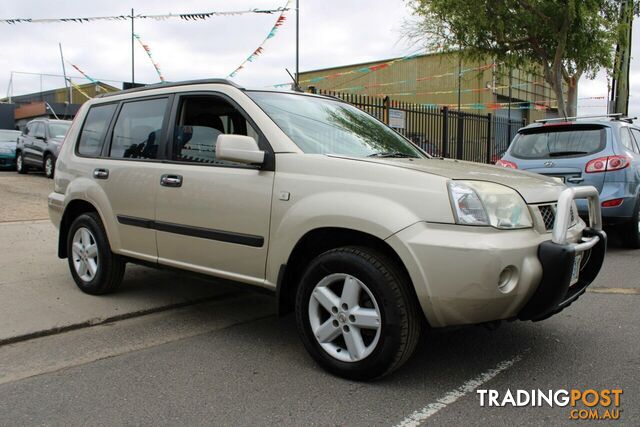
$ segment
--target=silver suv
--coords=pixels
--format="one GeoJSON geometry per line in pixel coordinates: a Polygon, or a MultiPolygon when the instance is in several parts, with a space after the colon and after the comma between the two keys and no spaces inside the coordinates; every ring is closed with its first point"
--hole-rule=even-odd
{"type": "Polygon", "coordinates": [[[430,157],[377,119],[339,100],[309,94],[246,90],[224,80],[206,80],[149,87],[105,95],[85,103],[68,133],[57,163],[54,192],[49,196],[50,217],[59,230],[59,257],[68,259],[71,275],[80,289],[93,295],[114,291],[122,281],[126,262],[172,267],[273,290],[282,315],[293,310],[304,345],[318,363],[335,374],[356,380],[381,377],[402,365],[412,353],[423,328],[486,323],[506,319],[541,320],[555,314],[577,299],[598,274],[605,254],[606,236],[602,231],[598,191],[592,187],[567,187],[552,178],[498,167],[430,157]],[[589,206],[589,226],[579,218],[574,200],[585,198],[589,206]]]}

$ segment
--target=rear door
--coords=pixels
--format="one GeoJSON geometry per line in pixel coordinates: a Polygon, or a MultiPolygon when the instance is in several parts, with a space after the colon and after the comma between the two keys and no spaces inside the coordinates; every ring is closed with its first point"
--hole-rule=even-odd
{"type": "Polygon", "coordinates": [[[155,218],[155,201],[161,174],[162,150],[160,146],[166,134],[166,118],[170,112],[171,96],[164,95],[132,99],[118,103],[100,104],[92,106],[87,115],[81,134],[76,153],[89,178],[95,181],[102,189],[108,202],[104,209],[111,209],[104,214],[115,217],[118,229],[118,253],[153,262],[157,261],[156,231],[150,226],[155,218]]]}
{"type": "Polygon", "coordinates": [[[586,173],[585,168],[588,162],[595,159],[613,154],[611,147],[612,134],[610,128],[602,125],[590,124],[570,123],[566,124],[555,124],[522,130],[517,136],[509,150],[510,157],[515,159],[519,169],[559,178],[569,186],[591,185],[601,191],[604,183],[605,173],[586,173]]]}

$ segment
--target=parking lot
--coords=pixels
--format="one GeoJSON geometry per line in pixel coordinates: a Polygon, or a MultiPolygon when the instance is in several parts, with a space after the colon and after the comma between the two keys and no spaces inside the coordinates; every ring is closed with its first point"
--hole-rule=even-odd
{"type": "Polygon", "coordinates": [[[626,250],[613,237],[602,272],[586,294],[561,314],[539,323],[507,322],[494,331],[476,327],[430,332],[424,335],[412,360],[394,374],[372,383],[351,382],[331,376],[313,362],[298,339],[293,317],[277,318],[274,297],[232,284],[216,282],[130,265],[120,292],[99,298],[80,293],[69,275],[66,261],[56,258],[57,232],[47,219],[46,197],[54,184],[42,175],[0,172],[0,268],[0,425],[105,425],[124,424],[307,425],[501,425],[512,419],[526,425],[571,425],[570,407],[481,407],[476,389],[515,390],[622,389],[620,423],[640,426],[640,310],[640,251],[626,250]]]}

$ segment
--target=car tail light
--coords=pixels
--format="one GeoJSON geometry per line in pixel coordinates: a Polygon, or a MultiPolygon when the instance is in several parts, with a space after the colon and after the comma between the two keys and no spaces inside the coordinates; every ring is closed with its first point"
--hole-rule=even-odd
{"type": "Polygon", "coordinates": [[[585,168],[585,173],[596,173],[600,172],[620,170],[626,168],[630,163],[630,159],[625,156],[619,156],[615,156],[601,157],[592,160],[588,162],[585,168]]]}
{"type": "Polygon", "coordinates": [[[613,207],[617,207],[621,205],[623,203],[624,199],[622,198],[616,198],[618,199],[614,199],[602,202],[601,205],[602,207],[606,208],[613,207]]]}
{"type": "Polygon", "coordinates": [[[500,159],[495,164],[495,165],[508,168],[516,169],[518,168],[516,163],[500,159]]]}

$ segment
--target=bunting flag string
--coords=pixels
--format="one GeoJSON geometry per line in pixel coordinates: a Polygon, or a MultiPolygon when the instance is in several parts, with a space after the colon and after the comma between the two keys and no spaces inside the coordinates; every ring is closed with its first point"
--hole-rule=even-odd
{"type": "Polygon", "coordinates": [[[461,70],[458,72],[451,72],[440,74],[420,77],[413,79],[402,80],[384,83],[375,83],[363,85],[342,88],[332,89],[336,91],[351,91],[364,90],[369,88],[384,87],[399,84],[403,84],[415,82],[419,82],[433,80],[445,77],[455,77],[476,71],[483,71],[497,66],[499,64],[492,63],[476,67],[461,70]]]}
{"type": "Polygon", "coordinates": [[[90,81],[95,84],[97,84],[101,83],[88,75],[76,65],[68,61],[65,61],[70,65],[76,70],[83,76],[90,81]]]}
{"type": "MultiPolygon", "coordinates": [[[[478,88],[464,89],[458,89],[458,88],[446,90],[428,91],[415,91],[407,92],[385,93],[378,93],[374,96],[404,96],[427,95],[438,95],[442,94],[463,93],[475,93],[487,91],[493,91],[501,89],[507,89],[510,87],[507,85],[502,85],[498,86],[494,86],[478,88]]],[[[519,84],[511,85],[512,88],[519,88],[531,84],[531,82],[527,82],[519,84]]]]}
{"type": "Polygon", "coordinates": [[[285,22],[286,18],[285,14],[289,9],[289,5],[291,0],[287,0],[285,6],[278,9],[281,11],[275,23],[265,38],[253,52],[237,67],[233,71],[227,75],[227,78],[231,78],[235,77],[240,70],[244,69],[247,63],[252,62],[263,52],[264,46],[268,41],[275,36],[278,30],[285,22]]]}
{"type": "Polygon", "coordinates": [[[165,80],[161,72],[159,64],[154,61],[151,51],[150,47],[142,41],[141,36],[135,33],[133,35],[136,40],[137,40],[144,50],[155,69],[158,75],[161,82],[165,82],[165,80]]]}
{"type": "Polygon", "coordinates": [[[76,84],[69,78],[67,78],[67,81],[71,84],[73,88],[81,94],[88,99],[93,99],[76,84]]]}
{"type": "Polygon", "coordinates": [[[18,18],[0,19],[0,23],[3,23],[12,25],[26,23],[85,23],[99,21],[124,21],[132,18],[137,19],[152,19],[157,21],[161,21],[174,18],[178,18],[182,20],[189,21],[205,20],[211,18],[216,17],[235,16],[251,14],[271,14],[284,12],[289,9],[280,7],[273,9],[264,9],[256,8],[244,10],[232,11],[217,11],[196,13],[158,14],[150,15],[146,14],[105,16],[85,17],[57,18],[18,18]]]}
{"type": "MultiPolygon", "coordinates": [[[[417,57],[426,53],[423,53],[421,48],[420,50],[400,58],[398,58],[385,62],[346,71],[329,74],[328,75],[315,77],[299,81],[299,83],[317,83],[324,80],[355,74],[365,74],[375,72],[392,66],[399,62],[415,59],[417,57]]],[[[272,86],[277,88],[290,85],[290,83],[283,83],[274,85],[272,86]]]]}

